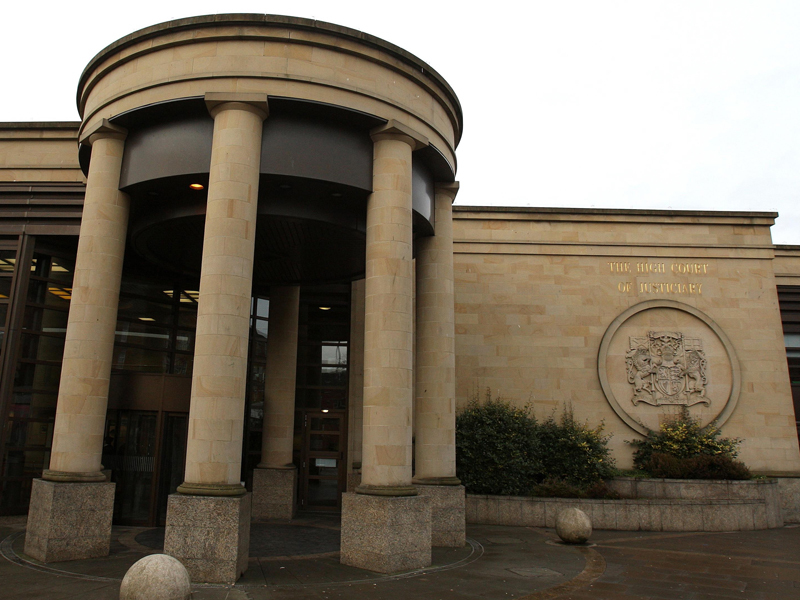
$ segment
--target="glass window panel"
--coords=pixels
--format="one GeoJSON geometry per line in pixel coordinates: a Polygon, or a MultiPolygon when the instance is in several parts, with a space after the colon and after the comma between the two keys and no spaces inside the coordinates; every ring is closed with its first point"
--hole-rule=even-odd
{"type": "Polygon", "coordinates": [[[118,318],[122,319],[137,320],[161,324],[172,324],[173,307],[169,304],[164,304],[140,298],[121,297],[119,303],[118,318]]]}
{"type": "Polygon", "coordinates": [[[330,458],[312,458],[309,465],[308,474],[312,476],[331,477],[338,478],[338,460],[330,458]]]}
{"type": "Polygon", "coordinates": [[[50,263],[49,278],[55,280],[71,282],[73,278],[74,266],[73,262],[63,258],[57,257],[52,257],[50,263]]]}
{"type": "Polygon", "coordinates": [[[176,333],[175,346],[175,350],[180,351],[193,351],[194,347],[195,335],[194,331],[180,330],[176,333]]]}
{"type": "Polygon", "coordinates": [[[337,409],[341,410],[346,408],[346,399],[347,393],[345,389],[341,389],[339,390],[322,390],[320,396],[320,404],[322,409],[337,409]]]}
{"type": "Polygon", "coordinates": [[[57,391],[59,383],[61,368],[60,366],[19,362],[17,367],[14,384],[15,387],[24,387],[42,391],[57,391]]]}
{"type": "Polygon", "coordinates": [[[11,290],[11,277],[0,276],[0,299],[6,299],[10,296],[11,290]]]}
{"type": "Polygon", "coordinates": [[[36,276],[47,277],[49,274],[50,257],[48,256],[38,254],[34,254],[30,266],[30,272],[36,276]]]}
{"type": "Polygon", "coordinates": [[[321,363],[327,365],[347,365],[347,347],[339,345],[335,346],[331,345],[323,345],[321,348],[321,363]]]}
{"type": "Polygon", "coordinates": [[[181,327],[196,328],[196,321],[197,317],[196,304],[194,308],[181,305],[178,318],[178,325],[181,327]]]}
{"type": "Polygon", "coordinates": [[[321,384],[327,386],[343,386],[347,384],[347,369],[342,367],[321,367],[321,384]]]}
{"type": "Polygon", "coordinates": [[[268,328],[269,324],[268,321],[257,319],[256,322],[256,335],[261,337],[263,339],[267,339],[268,335],[268,328]]]}
{"type": "Polygon", "coordinates": [[[175,354],[174,357],[174,364],[173,373],[179,375],[186,375],[188,376],[192,374],[193,360],[193,355],[175,354]]]}
{"type": "Polygon", "coordinates": [[[248,435],[248,439],[247,450],[250,452],[260,452],[262,448],[262,434],[260,430],[256,431],[250,430],[248,435]]]}
{"type": "Polygon", "coordinates": [[[5,327],[6,319],[7,318],[8,306],[6,303],[0,303],[0,328],[1,328],[5,327]]]}
{"type": "Polygon", "coordinates": [[[199,291],[195,290],[182,290],[180,294],[180,303],[188,305],[196,305],[197,301],[199,297],[199,291]]]}
{"type": "Polygon", "coordinates": [[[6,445],[12,447],[34,447],[39,446],[44,447],[49,446],[52,440],[53,422],[47,422],[29,421],[25,419],[11,417],[7,422],[5,435],[6,445]]]}
{"type": "Polygon", "coordinates": [[[28,302],[47,305],[67,310],[71,299],[72,287],[65,286],[50,282],[37,280],[32,280],[29,282],[27,298],[28,302]]]}
{"type": "Polygon", "coordinates": [[[309,440],[311,451],[320,452],[339,452],[339,435],[325,434],[311,434],[309,440]]]}
{"type": "Polygon", "coordinates": [[[13,273],[15,268],[16,258],[16,252],[13,250],[0,250],[0,273],[13,273]]]}
{"type": "Polygon", "coordinates": [[[148,298],[157,302],[171,305],[174,297],[174,290],[172,285],[163,282],[145,281],[128,277],[123,277],[121,284],[121,295],[133,295],[148,298]]]}
{"type": "Polygon", "coordinates": [[[113,359],[112,368],[129,371],[157,373],[164,373],[168,372],[169,364],[169,354],[164,352],[158,352],[148,349],[115,346],[113,359]]]}
{"type": "Polygon", "coordinates": [[[340,429],[340,419],[337,417],[311,417],[310,428],[314,431],[321,431],[338,432],[340,429]]]}
{"type": "Polygon", "coordinates": [[[786,348],[800,348],[800,334],[796,333],[784,333],[785,343],[786,348]]]}
{"type": "Polygon", "coordinates": [[[115,341],[117,343],[126,343],[140,345],[155,349],[168,349],[170,346],[170,341],[169,330],[161,327],[154,326],[147,322],[136,322],[118,321],[115,341]]]}
{"type": "Polygon", "coordinates": [[[335,479],[312,479],[308,481],[308,496],[307,501],[310,506],[319,506],[336,507],[338,499],[338,481],[335,479]]]}
{"type": "Polygon", "coordinates": [[[334,341],[338,342],[347,340],[349,333],[347,323],[313,323],[308,325],[308,340],[317,340],[334,341]]]}
{"type": "Polygon", "coordinates": [[[41,331],[51,333],[65,333],[67,324],[68,312],[62,311],[39,308],[31,306],[26,306],[23,319],[23,328],[34,331],[41,331]]]}
{"type": "Polygon", "coordinates": [[[57,400],[57,389],[50,393],[34,392],[28,395],[28,403],[27,410],[30,417],[40,419],[54,419],[57,400]]]}
{"type": "Polygon", "coordinates": [[[258,359],[262,362],[266,357],[266,340],[260,339],[257,336],[253,341],[253,351],[252,355],[253,359],[258,359]]]}
{"type": "Polygon", "coordinates": [[[321,392],[317,389],[296,390],[296,402],[299,407],[310,409],[321,407],[321,392]]]}
{"type": "Polygon", "coordinates": [[[269,299],[259,298],[257,301],[256,317],[266,318],[270,317],[269,316],[269,306],[270,302],[269,299]]]}
{"type": "Polygon", "coordinates": [[[49,360],[60,361],[63,356],[65,337],[42,336],[33,334],[26,333],[21,335],[20,356],[25,359],[38,360],[49,360]]]}

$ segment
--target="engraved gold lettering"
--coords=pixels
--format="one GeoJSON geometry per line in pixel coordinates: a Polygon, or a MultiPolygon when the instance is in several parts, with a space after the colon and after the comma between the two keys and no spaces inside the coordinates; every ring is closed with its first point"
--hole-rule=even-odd
{"type": "Polygon", "coordinates": [[[670,269],[672,273],[677,275],[698,274],[708,274],[708,263],[672,263],[670,269]]]}
{"type": "Polygon", "coordinates": [[[645,274],[656,273],[666,273],[666,268],[664,263],[659,263],[639,262],[635,264],[637,273],[645,274]]]}
{"type": "Polygon", "coordinates": [[[630,272],[630,262],[613,262],[609,261],[608,263],[611,273],[626,273],[630,272]]]}

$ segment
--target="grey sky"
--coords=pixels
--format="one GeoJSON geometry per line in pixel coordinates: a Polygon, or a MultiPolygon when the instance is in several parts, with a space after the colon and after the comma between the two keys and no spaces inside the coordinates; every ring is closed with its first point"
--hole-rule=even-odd
{"type": "Polygon", "coordinates": [[[778,210],[782,215],[772,233],[776,243],[800,244],[800,3],[759,1],[554,1],[474,3],[407,0],[401,3],[341,1],[143,1],[116,5],[109,2],[21,3],[4,9],[1,43],[5,91],[0,97],[0,121],[78,120],[74,97],[79,75],[90,59],[106,45],[136,29],[174,18],[219,12],[268,12],[325,20],[368,32],[403,47],[427,62],[448,80],[461,100],[465,118],[464,138],[459,149],[460,204],[739,210],[778,210]]]}

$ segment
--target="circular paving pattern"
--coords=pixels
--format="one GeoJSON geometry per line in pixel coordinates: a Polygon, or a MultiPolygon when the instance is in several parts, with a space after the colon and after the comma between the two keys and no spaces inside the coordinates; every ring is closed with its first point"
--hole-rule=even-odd
{"type": "MultiPolygon", "coordinates": [[[[250,530],[250,543],[249,556],[253,558],[264,558],[308,556],[338,552],[340,545],[340,532],[335,529],[300,525],[280,524],[252,523],[250,530]]],[[[165,528],[153,528],[142,532],[135,536],[136,542],[154,550],[163,551],[165,528]]]]}

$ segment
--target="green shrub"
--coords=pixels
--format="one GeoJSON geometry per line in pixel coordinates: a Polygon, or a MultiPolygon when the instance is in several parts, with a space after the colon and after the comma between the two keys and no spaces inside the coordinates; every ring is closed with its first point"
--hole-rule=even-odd
{"type": "Polygon", "coordinates": [[[456,431],[457,475],[470,493],[482,494],[519,495],[527,494],[541,469],[536,422],[527,409],[518,409],[499,399],[492,399],[488,391],[486,401],[482,404],[474,400],[456,418],[456,431]]]}
{"type": "Polygon", "coordinates": [[[686,460],[665,453],[655,452],[649,458],[642,468],[647,472],[649,476],[657,478],[684,479],[684,471],[682,460],[686,460]]]}
{"type": "Polygon", "coordinates": [[[653,453],[646,466],[648,472],[652,477],[682,479],[710,479],[743,480],[750,479],[751,475],[745,464],[728,456],[722,455],[712,455],[702,454],[687,458],[678,458],[670,455],[659,453],[653,453]]]}
{"type": "Polygon", "coordinates": [[[749,478],[749,472],[744,464],[736,460],[741,439],[721,437],[721,430],[713,423],[701,428],[698,420],[691,417],[685,406],[680,415],[661,424],[658,432],[650,432],[644,440],[636,440],[627,442],[635,447],[634,458],[634,468],[643,470],[654,477],[672,478],[735,479],[749,478]]]}
{"type": "Polygon", "coordinates": [[[570,410],[565,409],[558,422],[552,415],[538,425],[542,467],[542,472],[545,478],[560,478],[571,484],[584,487],[598,481],[612,477],[615,473],[614,464],[607,445],[610,437],[603,435],[603,425],[592,428],[577,422],[570,410]]]}
{"type": "Polygon", "coordinates": [[[533,489],[538,484],[559,485],[563,494],[586,494],[588,486],[614,474],[613,464],[607,445],[609,437],[602,434],[602,426],[592,429],[576,422],[571,412],[566,409],[558,422],[553,416],[540,423],[530,414],[530,410],[517,408],[504,401],[492,398],[488,390],[483,404],[474,399],[456,418],[456,437],[457,474],[470,494],[522,495],[544,493],[544,488],[533,489]]]}

